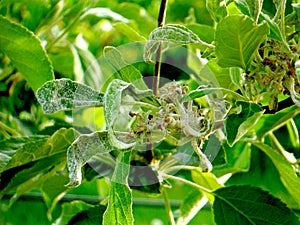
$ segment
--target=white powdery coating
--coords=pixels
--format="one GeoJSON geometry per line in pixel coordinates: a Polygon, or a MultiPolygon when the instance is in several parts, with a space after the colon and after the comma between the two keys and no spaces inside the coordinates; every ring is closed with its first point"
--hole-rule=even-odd
{"type": "Polygon", "coordinates": [[[63,110],[69,110],[75,108],[81,107],[96,106],[103,105],[103,96],[100,92],[96,91],[88,86],[73,81],[69,79],[60,79],[46,82],[43,86],[38,89],[36,95],[38,100],[42,106],[43,110],[46,114],[57,112],[63,110]]]}

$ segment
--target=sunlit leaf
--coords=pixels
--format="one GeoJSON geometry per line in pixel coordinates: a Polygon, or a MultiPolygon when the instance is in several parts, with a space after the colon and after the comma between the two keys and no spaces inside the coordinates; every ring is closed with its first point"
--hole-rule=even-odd
{"type": "Polygon", "coordinates": [[[108,139],[108,134],[105,130],[101,132],[97,132],[89,134],[83,134],[78,137],[72,144],[68,149],[68,160],[67,158],[68,165],[70,182],[65,186],[71,187],[75,187],[81,184],[82,176],[81,168],[87,163],[87,161],[97,154],[101,154],[108,153],[115,149],[111,145],[108,139]]]}
{"type": "Polygon", "coordinates": [[[121,15],[117,13],[112,11],[112,10],[108,8],[104,8],[98,7],[96,8],[92,8],[86,11],[81,17],[82,20],[84,18],[91,15],[94,16],[101,18],[108,18],[113,20],[122,22],[126,23],[129,22],[128,19],[125,18],[121,15]]]}
{"type": "Polygon", "coordinates": [[[0,25],[1,29],[0,40],[0,50],[4,52],[10,59],[32,88],[35,91],[43,84],[48,81],[54,79],[54,75],[52,67],[48,57],[44,49],[41,44],[40,40],[31,32],[24,27],[10,21],[4,17],[0,15],[0,25]]]}
{"type": "Polygon", "coordinates": [[[227,15],[227,8],[223,0],[206,0],[206,7],[214,21],[217,22],[218,22],[227,15]]]}
{"type": "Polygon", "coordinates": [[[258,20],[259,15],[260,15],[263,4],[263,0],[237,0],[235,2],[238,7],[244,14],[249,16],[252,18],[257,22],[258,20]]]}
{"type": "Polygon", "coordinates": [[[132,41],[146,41],[146,38],[137,32],[137,31],[127,24],[123,22],[117,22],[119,23],[115,23],[114,26],[117,30],[126,36],[132,41]]]}
{"type": "Polygon", "coordinates": [[[84,107],[99,106],[103,106],[103,94],[83,84],[78,83],[69,79],[62,78],[64,79],[59,79],[51,81],[46,82],[43,86],[38,89],[36,95],[39,102],[42,106],[44,113],[48,114],[57,112],[63,110],[71,110],[75,108],[84,107]]]}
{"type": "Polygon", "coordinates": [[[215,50],[219,65],[223,67],[240,67],[244,69],[247,69],[254,55],[262,41],[264,40],[269,32],[269,26],[265,23],[258,25],[254,25],[254,21],[250,18],[246,16],[238,15],[233,15],[225,18],[218,23],[216,31],[216,48],[215,50]]]}
{"type": "Polygon", "coordinates": [[[130,170],[130,161],[131,151],[118,153],[117,162],[113,176],[111,180],[111,186],[107,210],[105,212],[103,218],[103,225],[119,224],[126,225],[132,225],[134,221],[132,211],[132,194],[130,189],[128,185],[128,177],[130,170]]]}
{"type": "Polygon", "coordinates": [[[114,47],[108,46],[104,48],[104,54],[105,58],[116,70],[120,75],[121,79],[125,81],[130,83],[130,82],[136,87],[143,90],[148,89],[148,88],[144,81],[143,82],[143,77],[140,71],[138,70],[132,65],[127,64],[124,59],[120,51],[114,47]]]}
{"type": "MultiPolygon", "coordinates": [[[[213,191],[221,187],[223,186],[219,183],[214,175],[215,174],[210,173],[202,172],[200,168],[195,168],[195,169],[191,171],[192,177],[194,182],[207,189],[213,191]]],[[[212,203],[213,200],[213,196],[206,193],[204,193],[212,203]]]]}
{"type": "Polygon", "coordinates": [[[177,224],[184,225],[188,224],[199,211],[200,209],[204,207],[207,202],[207,198],[200,192],[201,191],[195,190],[185,198],[180,206],[180,214],[177,220],[177,224]]]}
{"type": "Polygon", "coordinates": [[[299,221],[295,214],[283,203],[278,199],[271,195],[267,192],[260,189],[256,187],[246,186],[228,186],[230,187],[221,188],[215,191],[214,190],[215,200],[213,206],[214,219],[216,224],[220,225],[229,224],[235,224],[252,225],[257,224],[280,225],[299,224],[299,221]]]}

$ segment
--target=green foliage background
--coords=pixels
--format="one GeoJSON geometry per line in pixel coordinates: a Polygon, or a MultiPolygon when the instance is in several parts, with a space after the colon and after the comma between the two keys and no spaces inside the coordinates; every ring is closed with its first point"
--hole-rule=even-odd
{"type": "MultiPolygon", "coordinates": [[[[121,222],[111,216],[124,213],[126,217],[131,216],[130,196],[118,201],[112,193],[120,191],[133,196],[133,217],[136,224],[168,224],[171,220],[164,207],[171,211],[178,224],[263,224],[255,218],[264,218],[267,224],[299,224],[297,215],[300,209],[299,170],[300,145],[299,141],[300,113],[299,80],[299,44],[300,4],[296,1],[251,1],[243,0],[231,1],[197,0],[187,1],[181,0],[169,1],[163,36],[156,27],[160,1],[74,0],[0,0],[0,205],[0,224],[76,224],[96,224],[101,221],[105,224],[121,222]],[[223,122],[223,138],[214,133],[215,140],[221,149],[213,163],[212,173],[202,173],[197,166],[181,171],[172,179],[152,186],[142,185],[139,190],[127,189],[127,185],[111,182],[106,178],[120,179],[117,174],[130,173],[118,165],[113,175],[113,165],[102,166],[107,177],[98,177],[88,164],[83,167],[83,183],[75,189],[64,187],[68,183],[67,152],[79,135],[101,130],[114,123],[116,115],[117,96],[122,96],[123,89],[116,90],[111,86],[123,80],[124,90],[131,86],[136,95],[139,89],[147,91],[145,84],[136,80],[153,74],[154,65],[139,61],[132,66],[126,63],[143,57],[144,45],[134,44],[129,48],[116,47],[136,42],[145,42],[150,38],[153,42],[149,43],[144,59],[151,62],[155,53],[152,49],[161,41],[171,41],[175,47],[166,50],[163,57],[191,73],[187,74],[163,63],[161,71],[163,77],[182,83],[187,83],[191,91],[186,99],[199,99],[216,91],[222,91],[230,107],[223,122]],[[68,92],[64,96],[67,100],[57,106],[54,114],[48,114],[38,91],[47,81],[53,93],[59,90],[55,85],[54,79],[58,80],[65,79],[68,92]],[[103,105],[103,99],[111,99],[116,104],[105,108],[95,108],[67,110],[81,106],[103,105]],[[79,97],[82,102],[67,101],[75,96],[79,88],[85,89],[89,86],[89,98],[79,97]],[[214,76],[220,86],[197,89],[197,84],[209,81],[214,76]],[[199,53],[206,62],[193,59],[189,52],[199,53]],[[117,91],[110,96],[106,90],[117,91]],[[164,202],[166,195],[170,199],[164,202]],[[112,208],[111,203],[118,205],[112,208]]],[[[115,162],[129,162],[128,152],[123,151],[115,162]]],[[[157,156],[173,155],[172,150],[158,148],[157,156]]],[[[52,98],[50,93],[44,103],[51,102],[52,98]]],[[[122,224],[132,224],[129,219],[122,224]]]]}

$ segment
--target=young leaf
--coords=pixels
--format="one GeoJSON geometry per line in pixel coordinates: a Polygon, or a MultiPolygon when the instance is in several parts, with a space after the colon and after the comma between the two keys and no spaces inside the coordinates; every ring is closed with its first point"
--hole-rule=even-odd
{"type": "Polygon", "coordinates": [[[291,106],[280,111],[275,114],[266,114],[262,116],[256,124],[253,129],[255,132],[258,140],[261,140],[267,133],[275,130],[283,126],[291,119],[297,116],[300,112],[300,108],[297,106],[291,106]]]}
{"type": "Polygon", "coordinates": [[[68,165],[70,182],[65,186],[71,187],[75,187],[81,184],[82,176],[81,167],[85,165],[89,159],[91,159],[94,155],[99,154],[108,153],[115,149],[111,145],[108,139],[108,134],[105,130],[100,132],[97,132],[89,134],[83,134],[78,137],[72,144],[68,149],[67,161],[68,165]]]}
{"type": "Polygon", "coordinates": [[[214,21],[217,22],[218,22],[227,15],[227,10],[226,6],[222,0],[206,0],[206,7],[214,21]]]}
{"type": "Polygon", "coordinates": [[[128,177],[130,170],[130,161],[131,151],[125,152],[120,152],[117,158],[117,162],[113,176],[111,182],[111,186],[107,210],[105,212],[103,218],[103,225],[119,224],[126,225],[132,225],[134,220],[132,212],[132,194],[130,189],[128,185],[128,177]]]}
{"type": "Polygon", "coordinates": [[[287,161],[285,157],[277,151],[271,147],[263,143],[259,142],[254,142],[253,144],[260,149],[271,159],[278,171],[280,175],[280,180],[281,178],[282,182],[290,194],[294,199],[295,201],[299,203],[300,201],[300,188],[299,190],[300,183],[300,179],[296,174],[291,164],[287,161]]]}
{"type": "Polygon", "coordinates": [[[231,186],[219,189],[214,191],[215,199],[213,206],[214,219],[217,225],[231,224],[256,225],[260,224],[269,225],[273,224],[276,225],[282,225],[299,224],[299,221],[294,213],[283,203],[278,199],[269,194],[269,193],[258,188],[244,185],[245,186],[231,186]]]}
{"type": "Polygon", "coordinates": [[[207,198],[205,198],[201,192],[197,190],[195,190],[185,198],[180,206],[180,215],[177,220],[177,224],[184,225],[188,224],[194,217],[199,211],[200,209],[204,207],[207,202],[207,198]]]}
{"type": "Polygon", "coordinates": [[[144,48],[144,59],[145,61],[151,63],[155,63],[152,59],[153,54],[155,54],[160,42],[164,41],[167,42],[172,42],[178,45],[182,45],[186,44],[197,43],[203,45],[207,47],[213,48],[213,46],[201,40],[199,37],[186,27],[181,25],[166,25],[166,26],[155,28],[150,34],[149,39],[146,44],[144,48]]]}
{"type": "Polygon", "coordinates": [[[24,27],[18,24],[11,22],[6,18],[0,15],[0,25],[1,29],[0,40],[0,50],[4,52],[10,59],[32,88],[35,91],[43,84],[48,81],[54,79],[54,75],[52,67],[48,57],[44,49],[41,44],[40,40],[31,32],[24,27]]]}
{"type": "MultiPolygon", "coordinates": [[[[223,186],[218,182],[216,178],[212,173],[208,173],[202,172],[200,168],[195,168],[195,169],[191,171],[193,181],[198,184],[207,189],[213,191],[221,187],[223,186]]],[[[206,193],[205,194],[209,200],[209,201],[213,201],[213,199],[211,195],[206,193]]]]}
{"type": "Polygon", "coordinates": [[[115,121],[119,113],[122,98],[123,90],[124,92],[127,88],[131,87],[134,93],[145,97],[148,95],[148,96],[152,94],[152,91],[148,89],[146,90],[141,90],[137,88],[133,85],[122,80],[116,79],[114,79],[109,85],[104,95],[104,107],[106,123],[107,127],[110,129],[112,128],[115,121]]]}
{"type": "Polygon", "coordinates": [[[118,22],[114,24],[114,26],[116,29],[117,30],[126,36],[132,41],[146,41],[146,38],[137,32],[137,31],[127,24],[123,22],[118,22]]]}
{"type": "Polygon", "coordinates": [[[103,94],[83,84],[78,83],[69,79],[62,78],[64,79],[60,79],[47,82],[37,90],[36,95],[39,102],[42,106],[44,113],[48,114],[57,112],[63,110],[69,110],[80,107],[103,106],[103,94]]]}
{"type": "Polygon", "coordinates": [[[263,0],[238,0],[234,2],[236,3],[236,4],[241,11],[242,12],[246,15],[252,17],[254,21],[258,22],[259,15],[260,15],[263,4],[263,0]]]}
{"type": "Polygon", "coordinates": [[[143,80],[143,77],[139,70],[137,70],[134,66],[130,65],[129,65],[125,62],[123,57],[120,51],[119,51],[114,47],[108,46],[104,48],[104,54],[105,58],[111,65],[120,75],[123,81],[131,83],[138,88],[144,90],[149,89],[143,80]]]}
{"type": "Polygon", "coordinates": [[[242,138],[248,131],[252,129],[259,119],[263,115],[263,111],[262,110],[257,104],[240,101],[236,103],[238,108],[240,108],[238,112],[228,115],[225,121],[225,130],[228,142],[230,146],[231,146],[242,138]]]}
{"type": "Polygon", "coordinates": [[[258,25],[254,25],[254,21],[250,18],[246,16],[238,15],[233,15],[225,18],[217,25],[216,32],[216,45],[215,52],[218,59],[219,65],[223,67],[240,67],[246,70],[250,64],[252,58],[261,43],[266,37],[269,32],[269,26],[265,23],[258,25]]]}
{"type": "Polygon", "coordinates": [[[90,15],[95,16],[99,18],[108,18],[113,20],[122,22],[127,23],[129,22],[129,20],[125,18],[121,15],[117,13],[112,11],[108,8],[104,8],[98,7],[96,8],[92,8],[86,11],[80,18],[81,19],[82,19],[90,15]]]}

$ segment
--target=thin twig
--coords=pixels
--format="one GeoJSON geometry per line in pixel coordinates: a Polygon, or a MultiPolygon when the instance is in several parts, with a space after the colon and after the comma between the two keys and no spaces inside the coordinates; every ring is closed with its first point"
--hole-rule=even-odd
{"type": "MultiPolygon", "coordinates": [[[[153,81],[153,93],[156,95],[158,95],[159,82],[160,78],[161,63],[162,53],[162,44],[160,41],[156,54],[156,60],[154,72],[153,81]]],[[[168,0],[162,0],[161,2],[160,9],[158,17],[158,27],[162,27],[164,25],[165,21],[166,12],[167,8],[167,4],[168,0]]]]}

